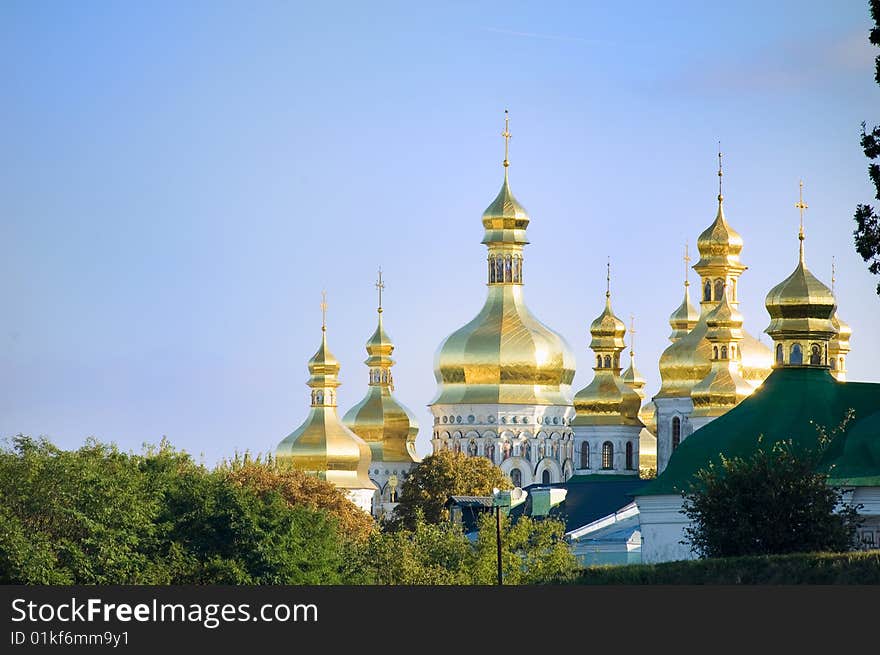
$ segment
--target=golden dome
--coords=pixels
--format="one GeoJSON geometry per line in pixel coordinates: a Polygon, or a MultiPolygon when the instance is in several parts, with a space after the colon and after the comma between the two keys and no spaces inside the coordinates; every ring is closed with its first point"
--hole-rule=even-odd
{"type": "MultiPolygon", "coordinates": [[[[707,337],[707,315],[718,306],[721,298],[712,301],[703,300],[699,318],[690,331],[674,340],[661,355],[659,365],[662,383],[661,388],[655,398],[688,396],[696,385],[708,375],[711,369],[712,346],[707,337]]],[[[742,237],[726,222],[723,207],[723,194],[718,193],[718,208],[715,220],[698,238],[698,247],[701,259],[693,267],[701,276],[734,282],[747,267],[739,260],[743,245],[742,237]]],[[[770,348],[743,330],[742,339],[738,346],[740,356],[739,371],[743,379],[754,388],[760,385],[771,371],[773,357],[770,348]]],[[[724,286],[723,296],[727,297],[734,292],[724,286]]],[[[735,296],[730,301],[732,308],[737,304],[735,296]]],[[[690,300],[686,289],[686,303],[690,300]]],[[[722,173],[719,166],[719,180],[722,173]]],[[[682,319],[686,314],[686,309],[682,314],[682,319]]]]}
{"type": "Polygon", "coordinates": [[[299,470],[314,474],[343,489],[376,489],[369,477],[371,451],[367,443],[343,424],[338,417],[336,407],[336,388],[341,385],[338,380],[339,364],[327,347],[326,328],[322,326],[322,342],[317,352],[309,361],[308,367],[311,375],[307,385],[312,388],[310,410],[305,422],[279,443],[275,453],[279,461],[286,461],[299,470]]]}
{"type": "Polygon", "coordinates": [[[477,316],[467,324],[447,337],[436,353],[434,366],[438,387],[438,394],[431,404],[507,404],[570,405],[571,382],[575,373],[575,360],[566,340],[535,318],[524,303],[522,285],[490,285],[485,304],[477,316]]]}
{"type": "Polygon", "coordinates": [[[641,398],[637,392],[624,383],[620,376],[620,354],[625,346],[623,339],[626,329],[622,321],[614,315],[610,300],[610,292],[606,292],[606,302],[605,309],[592,323],[590,329],[592,337],[590,347],[596,355],[596,363],[594,377],[590,384],[575,395],[574,404],[576,416],[571,425],[641,425],[638,416],[641,405],[641,398]]]}
{"type": "MultiPolygon", "coordinates": [[[[413,463],[420,461],[415,449],[415,442],[419,428],[415,416],[392,395],[394,384],[391,368],[395,362],[391,358],[394,348],[393,342],[384,330],[382,316],[381,304],[378,310],[378,324],[374,333],[365,346],[369,356],[364,363],[369,367],[370,373],[367,395],[344,415],[342,423],[367,442],[372,452],[372,461],[413,463]]],[[[378,286],[382,284],[380,275],[378,286]]]]}
{"type": "Polygon", "coordinates": [[[726,268],[741,271],[747,268],[739,262],[739,256],[743,247],[742,237],[726,222],[723,209],[723,196],[718,194],[718,208],[715,220],[709,227],[700,234],[697,242],[700,259],[694,268],[698,270],[702,268],[726,268]]]}
{"type": "Polygon", "coordinates": [[[707,314],[706,319],[707,331],[706,340],[712,344],[710,371],[701,381],[694,386],[691,395],[694,407],[693,416],[720,416],[753,392],[754,388],[744,380],[740,373],[737,349],[743,337],[743,317],[730,303],[728,294],[724,294],[723,298],[716,308],[707,314]]]}
{"type": "Polygon", "coordinates": [[[506,116],[505,141],[504,180],[500,193],[482,215],[485,232],[483,242],[489,249],[488,293],[484,306],[475,318],[446,338],[436,352],[434,367],[439,390],[431,404],[493,404],[570,405],[571,384],[575,374],[575,359],[566,341],[532,315],[523,299],[522,276],[522,250],[527,241],[524,234],[530,220],[523,207],[514,198],[509,185],[507,147],[509,136],[509,124],[506,116]]]}
{"type": "Polygon", "coordinates": [[[691,302],[689,294],[689,283],[686,279],[683,301],[675,311],[670,316],[669,323],[673,330],[669,337],[673,343],[687,334],[695,326],[699,319],[699,311],[695,308],[691,302]]]}
{"type": "Polygon", "coordinates": [[[764,303],[772,320],[765,331],[775,341],[785,339],[814,339],[828,341],[838,332],[831,319],[836,311],[836,301],[830,289],[820,281],[806,268],[803,253],[803,240],[801,236],[801,253],[799,262],[794,272],[770,291],[764,303]]]}

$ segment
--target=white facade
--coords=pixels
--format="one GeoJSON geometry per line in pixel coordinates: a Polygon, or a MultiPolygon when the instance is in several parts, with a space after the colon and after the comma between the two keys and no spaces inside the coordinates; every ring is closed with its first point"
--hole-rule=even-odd
{"type": "Polygon", "coordinates": [[[639,475],[639,443],[642,426],[616,425],[601,426],[587,425],[577,425],[572,428],[574,435],[574,459],[575,475],[598,474],[628,474],[639,475]],[[585,443],[589,448],[589,455],[584,450],[585,443]],[[628,446],[631,451],[628,462],[627,452],[628,446]]]}
{"type": "Polygon", "coordinates": [[[693,403],[691,397],[670,397],[654,398],[656,409],[657,433],[657,470],[658,476],[666,468],[674,448],[674,435],[677,434],[679,444],[696,429],[692,424],[690,416],[693,411],[693,403]]]}
{"type": "Polygon", "coordinates": [[[522,405],[500,405],[434,405],[430,407],[434,418],[432,441],[433,453],[447,448],[471,456],[486,457],[509,475],[516,486],[524,487],[534,483],[556,483],[565,481],[573,475],[573,433],[570,423],[575,411],[572,406],[522,405]]]}
{"type": "Polygon", "coordinates": [[[371,489],[346,489],[346,497],[359,508],[368,514],[371,513],[373,494],[374,496],[375,491],[371,489]]]}
{"type": "Polygon", "coordinates": [[[371,497],[371,514],[378,519],[391,517],[397,505],[397,501],[404,481],[410,474],[413,469],[417,466],[418,462],[407,461],[394,462],[372,461],[369,471],[370,480],[378,487],[371,497]],[[391,484],[393,478],[396,482],[396,486],[391,484]]]}

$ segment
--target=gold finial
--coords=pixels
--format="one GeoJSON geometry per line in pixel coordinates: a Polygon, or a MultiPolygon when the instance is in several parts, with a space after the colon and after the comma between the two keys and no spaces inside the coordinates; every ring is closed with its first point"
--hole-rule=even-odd
{"type": "Polygon", "coordinates": [[[688,278],[689,270],[689,262],[692,260],[689,256],[688,244],[685,242],[685,254],[683,259],[685,266],[684,265],[685,278],[684,283],[685,287],[689,287],[689,282],[688,278]]]}
{"type": "Polygon", "coordinates": [[[722,180],[723,176],[722,163],[722,159],[721,144],[719,140],[718,145],[718,170],[719,186],[718,201],[721,202],[723,201],[722,188],[722,180]]]}
{"type": "Polygon", "coordinates": [[[804,263],[804,241],[805,237],[804,232],[804,210],[808,208],[808,206],[803,200],[803,186],[804,188],[803,180],[800,180],[799,187],[799,200],[794,206],[799,209],[800,217],[800,225],[798,237],[800,242],[799,249],[799,254],[801,263],[804,263]]]}
{"type": "Polygon", "coordinates": [[[832,294],[833,296],[835,291],[836,273],[836,265],[835,256],[832,256],[832,267],[831,284],[831,288],[832,294]]]}
{"type": "Polygon", "coordinates": [[[509,113],[507,109],[505,109],[505,129],[501,134],[505,141],[505,155],[503,165],[506,169],[509,165],[509,142],[511,135],[509,128],[509,113]]]}
{"type": "Polygon", "coordinates": [[[630,334],[630,354],[631,360],[634,356],[634,337],[635,333],[634,322],[634,315],[631,315],[630,334]]]}
{"type": "Polygon", "coordinates": [[[375,286],[378,291],[378,312],[382,314],[382,293],[385,287],[382,277],[382,271],[380,266],[378,272],[378,278],[375,286]]]}
{"type": "Polygon", "coordinates": [[[322,331],[326,331],[326,312],[328,306],[326,300],[326,291],[322,291],[322,301],[320,306],[322,313],[322,331]]]}
{"type": "Polygon", "coordinates": [[[608,256],[607,266],[606,283],[606,298],[610,298],[610,256],[608,256]]]}

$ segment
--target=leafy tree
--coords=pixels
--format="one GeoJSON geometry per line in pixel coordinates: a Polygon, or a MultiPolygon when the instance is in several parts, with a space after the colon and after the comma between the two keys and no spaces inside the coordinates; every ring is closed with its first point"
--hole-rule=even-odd
{"type": "Polygon", "coordinates": [[[845,502],[845,491],[827,486],[827,474],[816,470],[829,440],[820,432],[819,446],[812,450],[797,449],[790,440],[778,442],[769,448],[761,446],[748,458],[722,458],[720,466],[713,463],[699,472],[683,504],[683,511],[691,521],[684,540],[698,556],[709,558],[819,551],[847,551],[855,548],[855,531],[859,524],[858,507],[845,502]]]}
{"type": "MultiPolygon", "coordinates": [[[[563,538],[565,531],[564,523],[556,519],[535,520],[526,516],[520,517],[514,524],[502,513],[501,519],[502,569],[503,583],[508,585],[541,584],[566,581],[573,577],[577,568],[577,561],[563,538]]],[[[496,520],[494,514],[486,513],[481,517],[475,557],[474,584],[495,584],[497,580],[497,547],[496,520]]]]}
{"type": "Polygon", "coordinates": [[[513,486],[509,478],[495,465],[486,458],[469,456],[449,450],[442,450],[426,457],[402,484],[399,503],[396,509],[396,524],[414,529],[419,515],[428,523],[438,523],[448,519],[448,512],[444,506],[451,495],[492,495],[493,488],[509,489],[513,486]]]}
{"type": "MultiPolygon", "coordinates": [[[[869,272],[880,276],[880,218],[871,205],[858,204],[854,217],[857,226],[854,232],[855,247],[857,251],[869,265],[869,272]]],[[[880,155],[880,126],[875,126],[870,133],[866,132],[866,125],[863,121],[861,128],[861,146],[866,156],[873,161],[869,165],[869,176],[876,189],[876,199],[880,200],[880,165],[873,163],[880,155]]],[[[870,11],[875,25],[869,33],[870,44],[880,47],[880,0],[869,0],[870,11]]],[[[875,81],[880,85],[880,53],[875,57],[875,81]]],[[[880,283],[878,283],[877,292],[880,296],[880,283]]]]}
{"type": "Polygon", "coordinates": [[[269,456],[265,460],[239,455],[223,463],[217,470],[232,484],[247,487],[262,495],[273,492],[279,493],[289,505],[326,511],[335,517],[341,535],[347,539],[357,541],[366,540],[374,530],[375,524],[371,517],[356,506],[338,489],[331,483],[278,462],[275,458],[269,456]]]}

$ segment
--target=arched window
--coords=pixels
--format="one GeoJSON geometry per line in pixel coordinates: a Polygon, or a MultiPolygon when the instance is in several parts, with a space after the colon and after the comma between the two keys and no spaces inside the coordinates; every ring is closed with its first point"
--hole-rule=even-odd
{"type": "Polygon", "coordinates": [[[711,294],[712,288],[710,280],[706,280],[704,285],[703,300],[706,301],[711,301],[711,294]]]}
{"type": "Polygon", "coordinates": [[[514,257],[513,262],[513,281],[516,283],[521,283],[521,269],[522,259],[518,257],[514,257]]]}
{"type": "Polygon", "coordinates": [[[611,368],[611,359],[610,355],[605,355],[604,360],[604,367],[607,368],[611,368]]]}
{"type": "Polygon", "coordinates": [[[550,484],[550,471],[545,469],[542,474],[542,484],[550,484]]]}
{"type": "Polygon", "coordinates": [[[730,280],[729,295],[729,299],[732,303],[736,301],[736,284],[737,282],[735,278],[730,280]]]}
{"type": "Polygon", "coordinates": [[[502,460],[506,460],[510,456],[511,452],[511,447],[510,443],[506,441],[502,443],[501,450],[502,456],[502,460]]]}
{"type": "Polygon", "coordinates": [[[489,258],[489,283],[495,283],[496,279],[495,278],[495,271],[494,258],[489,258]]]}
{"type": "Polygon", "coordinates": [[[602,451],[602,468],[607,470],[613,468],[613,444],[609,441],[603,442],[602,451]]]}
{"type": "Polygon", "coordinates": [[[811,347],[810,361],[810,365],[814,366],[818,366],[822,365],[822,354],[820,346],[817,344],[812,344],[811,347]]]}
{"type": "Polygon", "coordinates": [[[512,482],[515,487],[521,487],[522,483],[522,474],[519,468],[513,468],[510,473],[510,477],[512,482]]]}
{"type": "Polygon", "coordinates": [[[468,455],[472,456],[476,456],[477,454],[477,444],[475,440],[471,439],[468,445],[468,455]]]}
{"type": "Polygon", "coordinates": [[[789,362],[792,365],[803,365],[803,355],[801,345],[797,343],[792,345],[791,350],[789,362]]]}
{"type": "Polygon", "coordinates": [[[628,441],[626,444],[625,456],[626,466],[626,470],[633,470],[634,466],[633,459],[634,461],[633,443],[628,441]]]}
{"type": "Polygon", "coordinates": [[[715,294],[715,300],[719,301],[723,299],[723,295],[725,290],[725,285],[723,279],[717,279],[714,284],[715,294]]]}
{"type": "Polygon", "coordinates": [[[496,281],[499,283],[503,281],[503,262],[501,257],[495,257],[495,265],[496,273],[495,271],[496,281]]]}
{"type": "Polygon", "coordinates": [[[580,469],[588,469],[590,456],[589,443],[585,441],[581,443],[580,464],[580,469]]]}
{"type": "Polygon", "coordinates": [[[602,359],[601,355],[597,355],[597,368],[601,368],[602,366],[602,359]]]}
{"type": "Polygon", "coordinates": [[[718,358],[718,348],[717,346],[713,346],[713,358],[716,359],[718,358]]]}
{"type": "Polygon", "coordinates": [[[619,353],[618,353],[614,355],[614,367],[616,368],[620,368],[619,353]]]}
{"type": "Polygon", "coordinates": [[[505,265],[504,282],[512,282],[511,259],[510,255],[505,256],[505,265]]]}
{"type": "Polygon", "coordinates": [[[725,345],[721,347],[721,359],[727,359],[728,357],[728,349],[726,345],[725,345]]]}
{"type": "Polygon", "coordinates": [[[681,437],[681,419],[678,417],[674,417],[672,421],[672,450],[674,451],[680,445],[681,437]]]}
{"type": "Polygon", "coordinates": [[[830,361],[830,366],[831,370],[836,370],[836,358],[832,358],[830,361]]]}
{"type": "Polygon", "coordinates": [[[776,361],[778,364],[782,364],[784,359],[783,350],[783,346],[780,342],[776,347],[776,361]]]}
{"type": "Polygon", "coordinates": [[[527,441],[525,441],[522,446],[523,455],[527,462],[531,460],[531,444],[527,441]]]}

